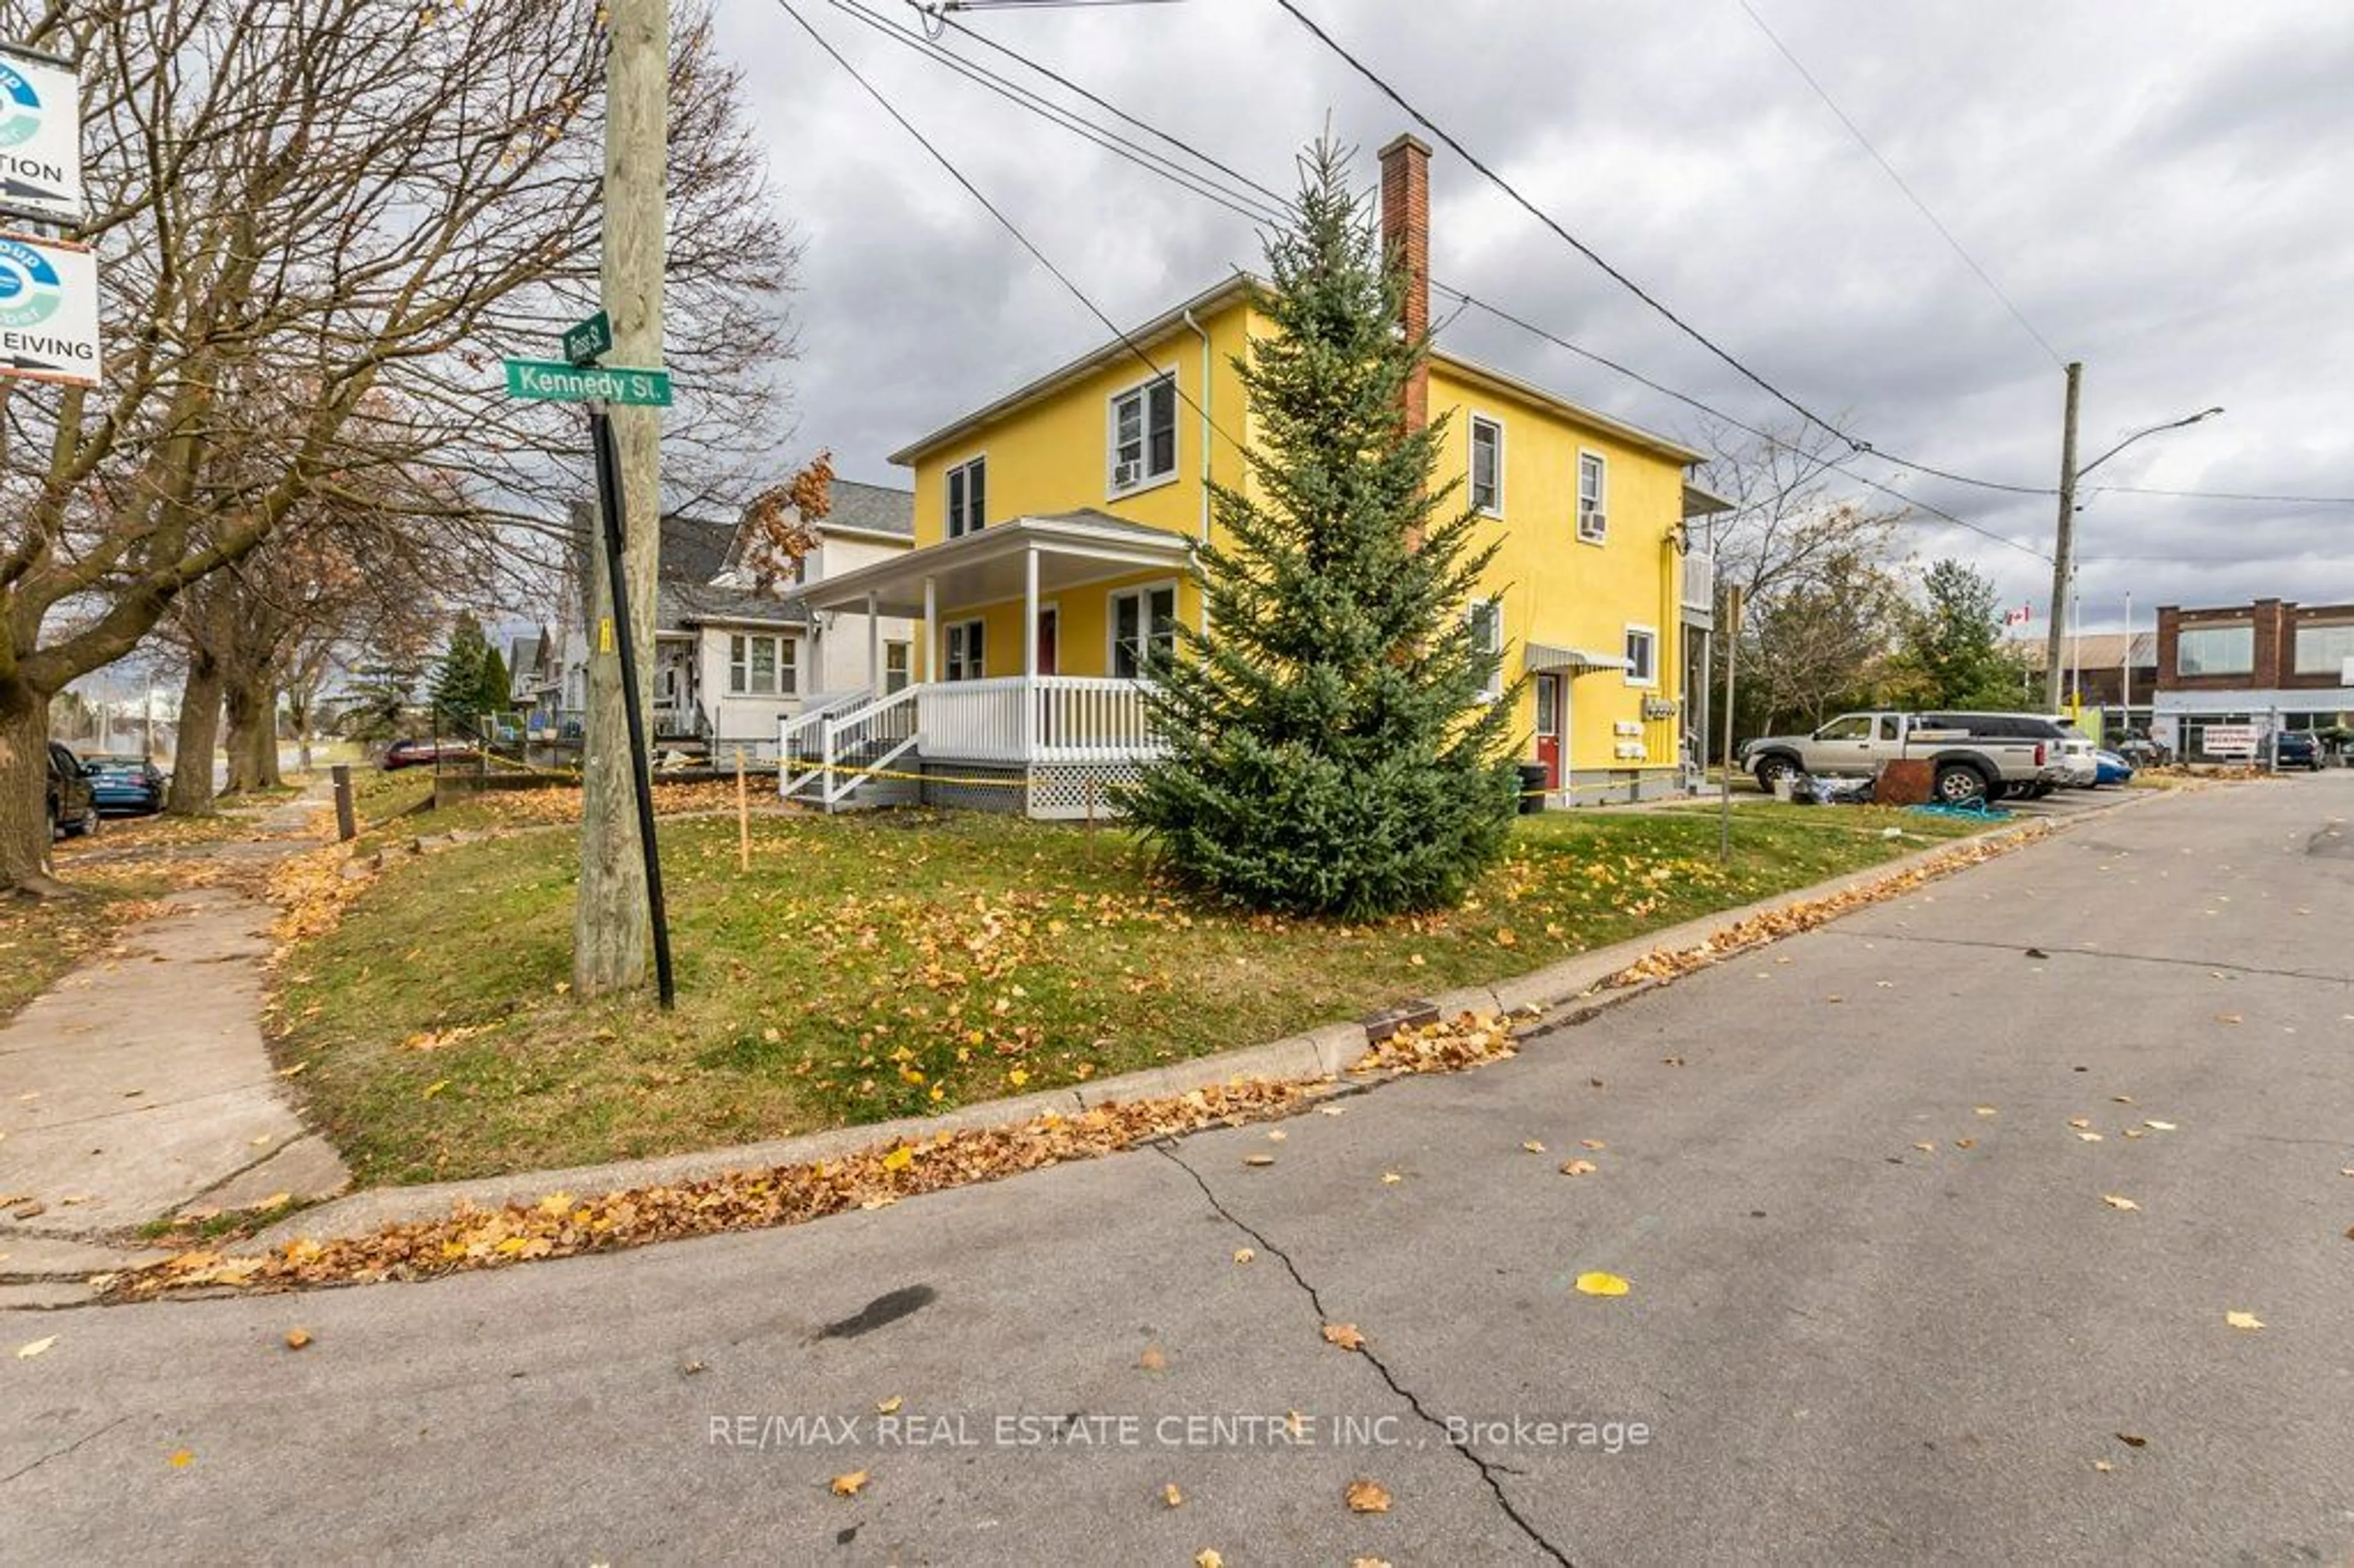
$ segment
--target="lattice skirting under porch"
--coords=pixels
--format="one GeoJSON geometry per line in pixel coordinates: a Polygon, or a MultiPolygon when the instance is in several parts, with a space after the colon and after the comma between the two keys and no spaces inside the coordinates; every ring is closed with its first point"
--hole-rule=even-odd
{"type": "Polygon", "coordinates": [[[1119,815],[1113,800],[1113,786],[1137,780],[1141,765],[1130,762],[1041,763],[1024,768],[963,762],[951,758],[926,758],[922,768],[928,777],[921,789],[924,803],[940,807],[1020,812],[1037,820],[1084,821],[1091,815],[1107,820],[1119,815]]]}

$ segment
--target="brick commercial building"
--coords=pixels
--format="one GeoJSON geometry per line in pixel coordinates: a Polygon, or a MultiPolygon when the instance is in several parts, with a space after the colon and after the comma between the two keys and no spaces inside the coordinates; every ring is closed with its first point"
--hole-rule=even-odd
{"type": "Polygon", "coordinates": [[[2354,715],[2354,604],[2304,606],[2274,598],[2238,607],[2188,609],[2168,606],[2158,609],[2154,737],[2191,760],[2227,760],[2243,755],[2248,731],[2253,730],[2259,757],[2271,732],[2285,730],[2326,730],[2344,726],[2354,715]]]}

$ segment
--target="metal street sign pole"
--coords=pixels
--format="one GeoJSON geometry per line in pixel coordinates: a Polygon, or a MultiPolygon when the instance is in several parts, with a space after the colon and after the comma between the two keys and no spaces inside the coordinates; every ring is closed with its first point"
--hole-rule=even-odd
{"type": "Polygon", "coordinates": [[[643,715],[641,710],[632,629],[623,570],[625,524],[618,451],[605,402],[599,398],[588,403],[610,599],[636,806],[646,881],[660,1006],[667,1012],[674,1005],[674,984],[657,841],[643,715]]]}
{"type": "Polygon", "coordinates": [[[1741,631],[1744,605],[1743,588],[1735,584],[1727,590],[1726,624],[1723,640],[1725,651],[1725,709],[1723,718],[1724,745],[1722,764],[1720,813],[1720,863],[1731,863],[1731,780],[1735,764],[1734,732],[1736,706],[1735,696],[1738,643],[1741,631]]]}

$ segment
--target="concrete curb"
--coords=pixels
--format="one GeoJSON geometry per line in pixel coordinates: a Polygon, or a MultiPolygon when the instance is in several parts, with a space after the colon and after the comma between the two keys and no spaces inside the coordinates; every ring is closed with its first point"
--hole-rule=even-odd
{"type": "MultiPolygon", "coordinates": [[[[1370,1048],[1363,1022],[1332,1022],[1276,1041],[1031,1096],[981,1102],[940,1115],[861,1125],[755,1143],[636,1160],[415,1186],[369,1189],[292,1215],[231,1250],[267,1251],[300,1238],[316,1241],[368,1234],[384,1225],[442,1218],[460,1202],[492,1210],[511,1203],[533,1203],[554,1191],[583,1196],[687,1182],[724,1173],[832,1160],[897,1140],[920,1141],[944,1131],[1014,1123],[1051,1112],[1070,1117],[1110,1101],[1175,1096],[1238,1080],[1314,1080],[1338,1077],[1370,1048]]],[[[1967,845],[2039,839],[2038,826],[2057,832],[2165,792],[2123,796],[2096,810],[2065,820],[2035,819],[2005,826],[1975,838],[1942,842],[1882,864],[1580,955],[1490,986],[1450,990],[1427,1000],[1443,1018],[1465,1012],[1523,1015],[1516,1032],[1525,1035],[1551,1027],[1547,1011],[1592,997],[1613,977],[1652,953],[1691,951],[1740,922],[1898,878],[1967,845]]],[[[1628,986],[1614,993],[1629,997],[1645,987],[1628,986]]]]}

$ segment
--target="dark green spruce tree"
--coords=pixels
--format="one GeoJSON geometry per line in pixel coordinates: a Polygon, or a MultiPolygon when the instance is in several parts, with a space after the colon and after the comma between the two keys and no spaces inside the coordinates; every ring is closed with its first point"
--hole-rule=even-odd
{"type": "Polygon", "coordinates": [[[1456,500],[1459,485],[1431,486],[1446,421],[1407,430],[1401,395],[1429,347],[1396,332],[1405,275],[1381,249],[1368,207],[1349,189],[1345,152],[1324,141],[1306,154],[1295,223],[1266,244],[1273,291],[1264,308],[1275,330],[1237,361],[1259,439],[1247,457],[1257,493],[1212,487],[1220,535],[1201,556],[1209,630],[1180,627],[1178,652],[1155,662],[1151,706],[1169,751],[1124,798],[1128,810],[1175,872],[1204,891],[1257,909],[1360,918],[1452,906],[1503,852],[1516,804],[1517,773],[1506,744],[1515,704],[1480,700],[1495,662],[1476,644],[1465,610],[1497,545],[1474,538],[1481,519],[1456,500]]]}
{"type": "Polygon", "coordinates": [[[471,731],[479,715],[483,665],[491,649],[478,621],[470,614],[458,615],[432,679],[430,696],[438,726],[471,731]]]}

